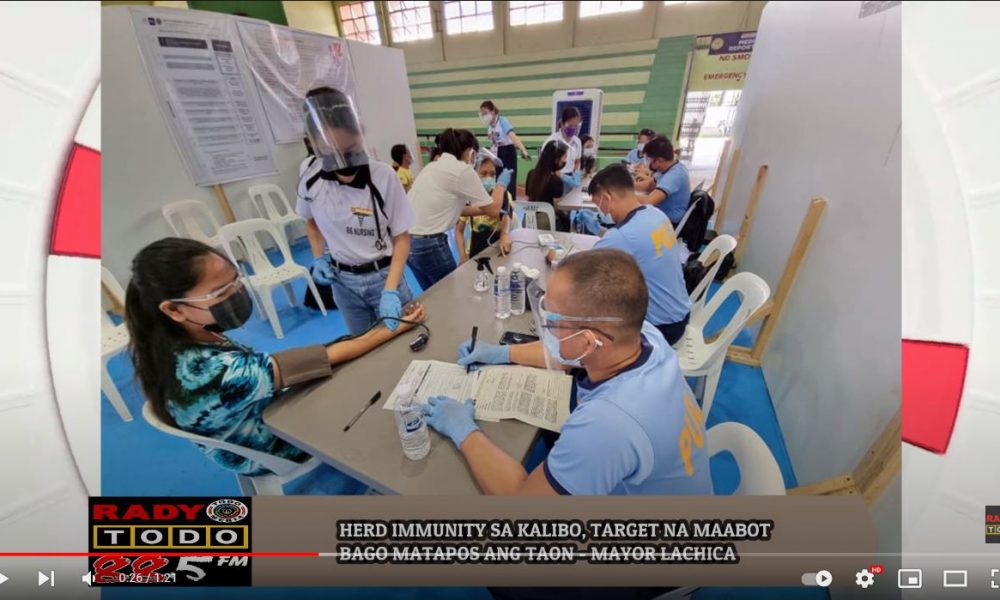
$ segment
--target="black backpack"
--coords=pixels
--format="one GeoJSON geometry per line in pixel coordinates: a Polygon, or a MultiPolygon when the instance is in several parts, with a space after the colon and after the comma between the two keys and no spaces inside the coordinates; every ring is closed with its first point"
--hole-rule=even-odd
{"type": "Polygon", "coordinates": [[[694,206],[693,210],[684,225],[682,230],[677,233],[678,239],[682,239],[690,252],[698,252],[704,244],[708,223],[714,212],[715,203],[706,190],[697,190],[691,193],[688,209],[694,206]]]}

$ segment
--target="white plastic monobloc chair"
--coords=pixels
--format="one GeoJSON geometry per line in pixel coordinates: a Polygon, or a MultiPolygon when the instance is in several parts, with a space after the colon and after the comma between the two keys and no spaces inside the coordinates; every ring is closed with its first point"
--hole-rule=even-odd
{"type": "MultiPolygon", "coordinates": [[[[124,323],[116,325],[102,308],[102,348],[101,357],[102,361],[101,388],[120,417],[127,422],[132,421],[133,417],[109,373],[108,364],[111,359],[126,349],[130,341],[129,333],[124,323]]],[[[102,283],[114,301],[120,305],[124,305],[125,294],[121,286],[110,271],[102,265],[101,270],[102,283]]]]}
{"type": "Polygon", "coordinates": [[[261,495],[284,495],[283,485],[313,470],[322,463],[314,457],[303,463],[298,463],[264,452],[182,430],[162,420],[155,412],[148,400],[143,407],[143,416],[147,422],[155,428],[167,434],[186,439],[196,444],[211,448],[216,448],[230,452],[256,462],[271,471],[271,474],[252,476],[236,474],[241,493],[248,496],[261,495]]]}
{"type": "Polygon", "coordinates": [[[786,495],[786,490],[783,477],[779,465],[764,440],[751,428],[741,423],[733,422],[724,422],[709,428],[706,434],[708,447],[710,456],[726,451],[730,452],[737,464],[740,475],[740,483],[733,495],[786,495]]]}
{"type": "Polygon", "coordinates": [[[198,200],[188,200],[175,201],[166,205],[161,210],[162,214],[175,234],[179,237],[200,241],[210,246],[217,247],[221,245],[219,235],[220,225],[206,205],[198,200]],[[210,225],[213,230],[207,231],[202,227],[206,224],[210,225]]]}
{"type": "Polygon", "coordinates": [[[547,203],[526,201],[513,201],[514,209],[521,209],[523,216],[523,220],[522,227],[532,229],[539,229],[537,215],[540,212],[547,216],[549,225],[548,230],[554,231],[556,221],[555,212],[553,206],[547,203]]]}
{"type": "Polygon", "coordinates": [[[699,253],[698,261],[704,266],[715,255],[715,261],[689,296],[691,303],[691,314],[693,315],[704,308],[707,295],[708,287],[715,278],[726,256],[730,254],[736,247],[737,241],[734,237],[727,234],[719,234],[699,253]]]}
{"type": "Polygon", "coordinates": [[[768,300],[770,289],[766,282],[756,275],[748,272],[741,272],[728,279],[712,297],[705,308],[697,312],[693,311],[683,337],[675,345],[682,373],[688,377],[705,377],[702,398],[702,414],[707,421],[728,348],[750,318],[768,300]],[[728,323],[710,343],[706,341],[704,328],[712,317],[732,294],[737,294],[741,300],[739,306],[728,323]]]}
{"type": "Polygon", "coordinates": [[[252,203],[259,216],[270,220],[280,231],[286,235],[286,240],[290,241],[305,234],[305,220],[295,213],[282,189],[275,184],[262,184],[251,186],[248,191],[252,203]],[[298,223],[302,225],[302,235],[294,237],[288,232],[295,229],[298,223]]]}
{"type": "Polygon", "coordinates": [[[225,225],[219,231],[219,236],[227,254],[234,264],[238,264],[232,245],[236,242],[245,252],[253,274],[247,277],[251,287],[256,294],[277,338],[284,338],[271,293],[276,286],[283,286],[290,304],[295,305],[296,301],[291,284],[293,280],[301,278],[305,280],[323,315],[326,315],[326,310],[318,291],[308,270],[294,262],[288,243],[271,221],[263,219],[251,219],[225,225]],[[272,238],[282,257],[282,262],[277,265],[271,263],[260,242],[259,235],[266,235],[272,238]]]}

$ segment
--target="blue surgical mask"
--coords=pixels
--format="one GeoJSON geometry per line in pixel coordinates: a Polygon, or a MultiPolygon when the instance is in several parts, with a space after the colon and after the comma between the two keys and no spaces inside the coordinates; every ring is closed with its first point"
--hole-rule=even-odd
{"type": "Polygon", "coordinates": [[[588,353],[574,359],[568,359],[560,355],[560,346],[562,342],[578,335],[584,334],[587,330],[581,330],[561,339],[557,337],[549,329],[541,328],[541,340],[548,354],[561,365],[573,367],[582,367],[581,360],[591,353],[588,353]]]}
{"type": "Polygon", "coordinates": [[[493,190],[496,184],[496,179],[492,177],[485,178],[481,178],[481,182],[485,189],[488,193],[492,193],[493,190]]]}

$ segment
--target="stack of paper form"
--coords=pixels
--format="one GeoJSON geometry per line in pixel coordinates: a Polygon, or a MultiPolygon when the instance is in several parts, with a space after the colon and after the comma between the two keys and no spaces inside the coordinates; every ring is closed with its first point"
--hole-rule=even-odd
{"type": "MultiPolygon", "coordinates": [[[[442,395],[461,401],[472,397],[476,407],[476,419],[491,421],[506,419],[516,419],[534,426],[558,432],[569,415],[569,406],[573,379],[565,373],[521,366],[486,366],[467,374],[463,366],[439,361],[413,360],[399,382],[408,384],[416,391],[415,400],[423,405],[432,396],[442,395]]],[[[382,408],[391,410],[395,408],[397,396],[395,388],[382,408]]]]}

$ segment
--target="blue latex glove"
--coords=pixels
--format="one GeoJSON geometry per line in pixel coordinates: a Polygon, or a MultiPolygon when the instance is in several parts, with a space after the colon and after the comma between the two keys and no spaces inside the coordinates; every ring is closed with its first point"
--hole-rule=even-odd
{"type": "Polygon", "coordinates": [[[395,331],[399,324],[398,318],[402,315],[402,305],[399,292],[396,290],[383,290],[380,300],[379,307],[379,317],[388,319],[383,322],[390,331],[395,331]]]}
{"type": "Polygon", "coordinates": [[[497,176],[496,181],[496,185],[502,186],[509,189],[513,172],[512,170],[508,169],[503,169],[499,176],[497,176]]]}
{"type": "Polygon", "coordinates": [[[561,177],[565,187],[569,189],[580,187],[582,184],[582,170],[577,170],[569,174],[562,174],[561,177]]]}
{"type": "Polygon", "coordinates": [[[314,281],[321,285],[332,285],[334,282],[334,272],[330,257],[327,253],[315,258],[310,269],[310,273],[314,281]]]}
{"type": "Polygon", "coordinates": [[[457,447],[461,447],[462,442],[473,432],[479,429],[474,420],[475,408],[472,400],[468,399],[463,403],[445,396],[434,396],[429,398],[426,404],[422,406],[422,411],[425,416],[427,424],[440,433],[449,437],[457,447]]]}
{"type": "Polygon", "coordinates": [[[456,363],[461,366],[467,366],[475,363],[488,364],[510,364],[510,347],[506,345],[499,345],[487,343],[477,340],[475,347],[470,353],[471,337],[458,346],[459,355],[456,363]]]}
{"type": "Polygon", "coordinates": [[[600,234],[601,226],[596,215],[593,211],[585,210],[578,212],[577,221],[584,229],[588,234],[595,235],[600,234]]]}

